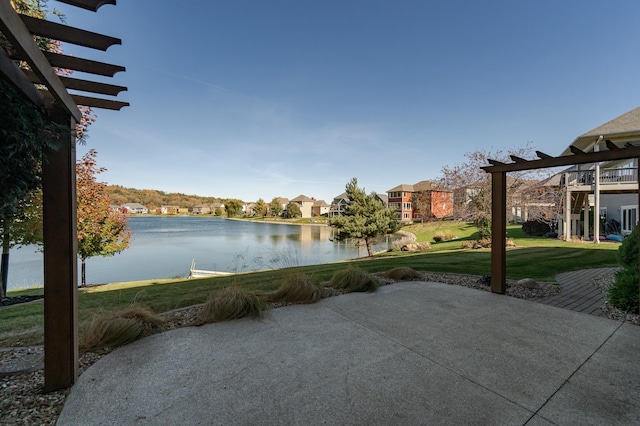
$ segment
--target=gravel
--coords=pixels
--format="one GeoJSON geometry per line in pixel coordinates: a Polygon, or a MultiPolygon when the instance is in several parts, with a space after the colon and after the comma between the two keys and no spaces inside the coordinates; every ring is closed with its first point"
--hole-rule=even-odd
{"type": "MultiPolygon", "coordinates": [[[[12,348],[0,349],[0,425],[54,425],[61,411],[69,389],[43,394],[44,377],[42,369],[43,347],[32,347],[30,348],[12,348]]],[[[488,278],[469,275],[423,272],[419,280],[438,282],[489,291],[488,278]]],[[[550,296],[559,293],[561,289],[557,283],[540,283],[540,288],[534,289],[526,288],[508,279],[506,295],[527,299],[550,296]]],[[[200,305],[166,313],[167,322],[161,327],[160,332],[191,325],[198,321],[200,305]]],[[[625,313],[604,303],[603,311],[612,319],[640,325],[640,316],[625,313]]],[[[108,349],[103,351],[85,353],[80,356],[80,374],[103,356],[110,352],[108,349]]],[[[594,279],[592,283],[602,289],[606,293],[614,278],[612,274],[594,279]]],[[[395,281],[378,276],[383,285],[393,284],[395,281]]],[[[327,290],[323,296],[328,297],[341,294],[335,291],[327,290]]],[[[269,306],[275,308],[286,304],[280,303],[269,306]]]]}

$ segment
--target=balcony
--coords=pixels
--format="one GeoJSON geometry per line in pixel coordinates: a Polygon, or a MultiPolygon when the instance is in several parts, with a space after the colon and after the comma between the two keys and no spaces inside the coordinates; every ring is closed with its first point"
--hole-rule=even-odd
{"type": "MultiPolygon", "coordinates": [[[[604,192],[609,191],[637,190],[638,186],[638,169],[635,167],[631,168],[623,168],[601,169],[600,174],[600,190],[604,192]]],[[[595,170],[567,172],[565,176],[567,186],[573,191],[590,190],[594,188],[595,184],[595,170]]]]}

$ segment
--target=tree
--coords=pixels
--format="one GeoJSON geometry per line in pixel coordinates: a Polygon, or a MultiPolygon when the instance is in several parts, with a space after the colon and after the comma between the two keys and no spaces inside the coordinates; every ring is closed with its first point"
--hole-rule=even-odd
{"type": "Polygon", "coordinates": [[[256,202],[254,208],[254,213],[263,217],[265,216],[267,211],[267,207],[265,201],[261,198],[259,198],[256,202]]]}
{"type": "Polygon", "coordinates": [[[105,190],[107,184],[96,181],[96,176],[107,169],[98,167],[95,158],[98,153],[94,150],[89,150],[76,165],[77,186],[78,256],[81,260],[81,285],[86,287],[86,259],[96,256],[112,256],[128,248],[131,234],[130,230],[127,226],[126,216],[117,209],[111,209],[110,205],[111,201],[105,190]]]}
{"type": "Polygon", "coordinates": [[[302,213],[299,204],[295,203],[289,203],[287,209],[287,213],[288,217],[293,218],[298,218],[302,216],[302,213]]]}
{"type": "Polygon", "coordinates": [[[275,217],[279,217],[282,213],[283,209],[282,205],[280,201],[280,197],[274,197],[271,202],[269,206],[269,212],[271,216],[275,217]]]}
{"type": "MultiPolygon", "coordinates": [[[[534,150],[529,142],[523,148],[511,148],[507,153],[500,150],[492,152],[484,151],[465,152],[466,162],[452,166],[446,166],[442,168],[442,174],[441,185],[452,189],[454,193],[454,217],[472,220],[480,233],[480,238],[491,238],[491,175],[480,168],[489,165],[488,159],[509,163],[511,154],[520,158],[535,158],[534,150]]],[[[541,170],[510,172],[507,177],[507,210],[518,205],[524,205],[533,200],[534,191],[517,191],[526,185],[541,178],[541,170]]]]}
{"type": "Polygon", "coordinates": [[[232,217],[240,215],[242,211],[243,203],[241,200],[235,199],[227,199],[225,200],[224,201],[225,208],[227,215],[227,217],[232,217]]]}
{"type": "Polygon", "coordinates": [[[330,225],[336,228],[339,231],[335,238],[338,242],[350,239],[355,239],[364,241],[369,256],[373,256],[372,245],[376,239],[383,235],[395,232],[398,227],[398,222],[394,220],[394,211],[388,208],[376,197],[376,193],[373,192],[367,195],[364,188],[359,188],[357,184],[357,180],[354,176],[350,182],[346,184],[346,193],[350,200],[349,204],[342,215],[335,217],[330,220],[330,225]]]}

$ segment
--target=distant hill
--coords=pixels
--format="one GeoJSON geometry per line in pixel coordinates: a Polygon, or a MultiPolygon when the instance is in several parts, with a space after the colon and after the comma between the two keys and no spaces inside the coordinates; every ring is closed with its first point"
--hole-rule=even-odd
{"type": "Polygon", "coordinates": [[[118,185],[108,185],[106,191],[111,199],[111,203],[115,205],[121,205],[127,203],[139,203],[150,209],[150,211],[162,206],[173,205],[190,208],[199,205],[209,205],[222,202],[224,201],[215,197],[203,197],[195,195],[188,195],[180,193],[167,193],[157,190],[128,188],[118,185]]]}

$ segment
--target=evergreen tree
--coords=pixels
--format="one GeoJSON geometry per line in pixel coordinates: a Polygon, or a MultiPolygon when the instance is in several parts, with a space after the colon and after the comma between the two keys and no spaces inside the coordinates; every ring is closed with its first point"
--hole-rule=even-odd
{"type": "Polygon", "coordinates": [[[376,193],[373,192],[367,195],[364,188],[359,188],[357,184],[357,179],[353,178],[346,186],[346,192],[350,200],[349,205],[341,216],[334,217],[330,221],[330,225],[334,227],[339,231],[336,237],[336,241],[342,241],[350,239],[354,239],[364,241],[369,256],[373,256],[372,245],[376,239],[383,235],[395,232],[398,227],[398,223],[394,219],[394,214],[393,210],[388,208],[376,197],[376,193]]]}

